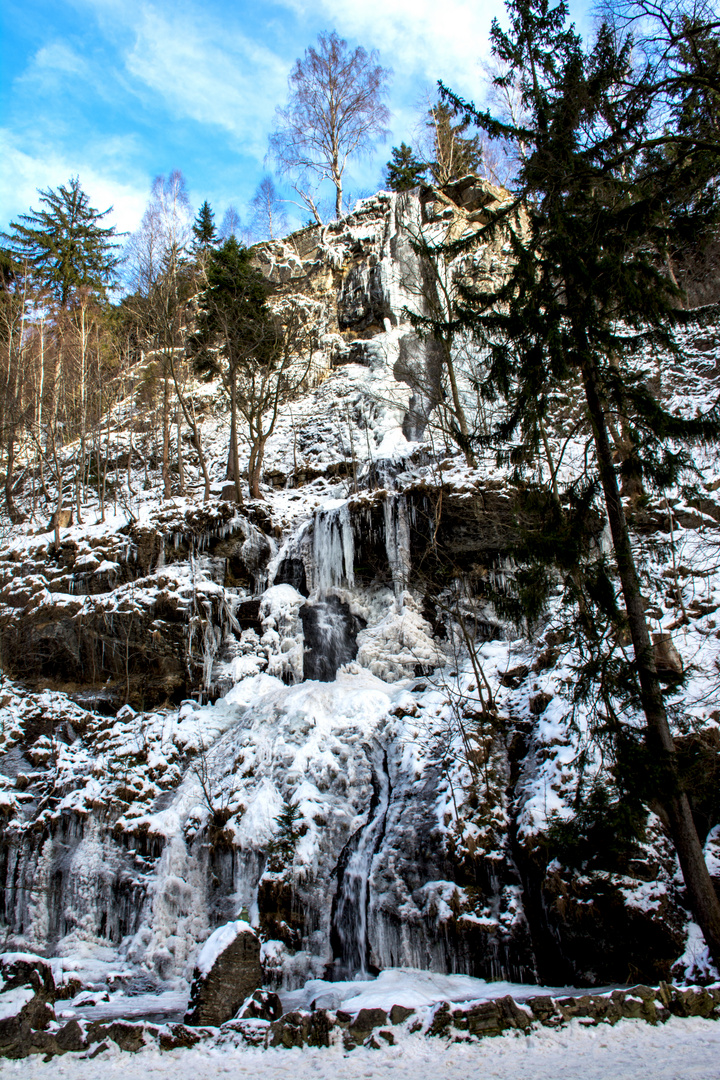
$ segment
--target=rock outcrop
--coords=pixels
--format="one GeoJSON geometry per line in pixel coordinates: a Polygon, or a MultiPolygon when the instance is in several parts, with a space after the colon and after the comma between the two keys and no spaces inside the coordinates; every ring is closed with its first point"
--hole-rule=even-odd
{"type": "Polygon", "coordinates": [[[205,1025],[218,1026],[235,1016],[241,1006],[262,984],[263,976],[260,960],[260,941],[257,935],[245,921],[234,921],[218,928],[210,937],[201,950],[193,976],[189,1006],[184,1023],[194,1026],[205,1025]]]}
{"type": "MultiPolygon", "coordinates": [[[[523,627],[513,589],[517,548],[531,545],[547,507],[547,471],[585,461],[583,417],[571,392],[548,405],[546,460],[503,463],[483,450],[470,467],[454,441],[439,344],[415,332],[406,312],[426,302],[427,268],[418,252],[419,229],[470,235],[504,193],[470,177],[443,192],[380,193],[341,221],[256,248],[256,260],[276,288],[275,301],[296,300],[316,328],[307,391],[283,412],[266,449],[264,499],[239,504],[226,498],[227,420],[219,387],[196,393],[213,480],[211,503],[200,506],[202,483],[186,446],[187,492],[162,501],[151,487],[159,475],[151,417],[136,403],[115,413],[108,451],[120,465],[117,517],[87,526],[63,522],[58,547],[44,512],[34,525],[19,526],[0,544],[0,911],[12,944],[52,955],[70,938],[99,942],[154,981],[186,979],[212,930],[248,909],[264,943],[261,973],[255,937],[239,938],[243,976],[220,965],[218,979],[197,978],[192,1022],[221,1024],[260,983],[289,988],[309,977],[403,966],[577,986],[669,979],[676,963],[693,964],[687,909],[663,822],[647,805],[621,842],[603,817],[614,774],[598,749],[589,704],[572,696],[582,656],[559,576],[546,615],[523,627]],[[589,820],[590,793],[603,811],[589,820]]],[[[686,680],[677,739],[714,876],[719,880],[717,782],[720,758],[714,683],[720,579],[706,558],[720,516],[714,460],[707,452],[697,490],[664,502],[647,497],[630,508],[645,558],[648,614],[664,630],[656,642],[669,694],[686,680]]],[[[688,339],[681,371],[672,357],[657,377],[667,393],[699,404],[716,378],[716,334],[699,350],[688,339]]],[[[236,1029],[258,1040],[266,1023],[283,1045],[329,1038],[328,1017],[264,1015],[257,999],[236,1029]]],[[[478,282],[503,275],[509,253],[500,236],[457,268],[478,282]]],[[[495,421],[479,398],[481,366],[466,369],[462,388],[482,437],[495,421]]],[[[600,513],[587,545],[601,556],[608,544],[600,513]]],[[[347,1021],[348,1039],[364,1042],[366,1017],[347,1021]]],[[[507,1014],[480,1009],[472,1024],[499,1023],[507,1014]]]]}

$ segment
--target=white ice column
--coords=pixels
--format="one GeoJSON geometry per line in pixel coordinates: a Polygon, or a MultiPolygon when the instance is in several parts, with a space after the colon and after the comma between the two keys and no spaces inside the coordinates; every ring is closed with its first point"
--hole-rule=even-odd
{"type": "Polygon", "coordinates": [[[408,586],[411,562],[410,549],[410,532],[406,499],[404,495],[388,495],[384,503],[385,531],[385,541],[387,555],[392,577],[397,609],[402,611],[403,603],[403,593],[408,586]]]}
{"type": "Polygon", "coordinates": [[[344,502],[339,506],[319,510],[315,513],[313,540],[313,587],[320,597],[324,595],[330,590],[341,586],[354,587],[354,540],[348,504],[344,502]]]}

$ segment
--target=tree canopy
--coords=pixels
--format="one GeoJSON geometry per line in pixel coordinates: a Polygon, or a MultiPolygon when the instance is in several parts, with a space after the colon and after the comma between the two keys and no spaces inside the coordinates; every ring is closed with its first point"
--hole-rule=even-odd
{"type": "Polygon", "coordinates": [[[480,135],[468,133],[471,124],[464,118],[454,120],[452,110],[446,102],[440,101],[429,109],[426,124],[432,138],[433,150],[433,157],[428,166],[435,183],[441,186],[465,175],[480,172],[483,154],[480,135]]]}
{"type": "MultiPolygon", "coordinates": [[[[505,416],[492,435],[518,459],[541,448],[553,396],[571,389],[582,395],[587,436],[595,467],[584,479],[586,491],[601,490],[612,537],[620,594],[616,599],[611,575],[598,585],[602,560],[595,560],[594,602],[600,602],[618,634],[629,633],[635,661],[623,670],[624,690],[645,714],[645,750],[636,745],[650,796],[663,805],[693,908],[715,961],[720,963],[720,904],[708,874],[679,767],[655,662],[620,484],[630,491],[643,481],[660,490],[677,481],[689,461],[686,445],[718,437],[720,423],[717,408],[698,418],[669,412],[650,388],[640,357],[658,347],[678,351],[675,334],[682,294],[667,256],[686,237],[712,233],[720,220],[717,180],[720,170],[720,139],[714,123],[719,70],[716,23],[688,10],[669,31],[665,23],[654,28],[664,47],[638,63],[633,36],[605,22],[588,48],[568,21],[566,4],[551,5],[550,0],[509,0],[509,29],[492,24],[493,53],[506,65],[506,78],[518,78],[524,111],[522,125],[493,117],[443,88],[447,105],[492,138],[522,143],[524,152],[513,197],[496,211],[480,236],[492,237],[502,228],[511,241],[513,258],[500,282],[481,289],[468,280],[461,285],[456,324],[472,332],[488,358],[483,394],[506,402],[505,416]]],[[[620,724],[615,730],[616,744],[634,742],[633,730],[620,724]]],[[[559,520],[574,494],[555,492],[559,520]]],[[[564,567],[573,586],[578,584],[571,553],[564,567]]],[[[458,252],[478,239],[476,235],[451,247],[458,252]]],[[[552,557],[562,562],[562,552],[555,546],[552,557]]]]}
{"type": "Polygon", "coordinates": [[[196,254],[204,254],[217,243],[218,238],[214,220],[214,214],[208,201],[206,199],[199,209],[192,227],[193,238],[193,249],[196,254]]]}
{"type": "Polygon", "coordinates": [[[114,282],[119,259],[115,253],[118,249],[115,227],[104,227],[100,224],[113,208],[101,212],[90,206],[89,198],[82,188],[78,177],[73,177],[66,185],[39,191],[41,207],[19,216],[19,220],[10,224],[10,232],[2,235],[16,260],[29,266],[43,284],[50,288],[62,307],[66,307],[73,291],[78,288],[87,288],[102,295],[114,282]]]}
{"type": "Polygon", "coordinates": [[[368,52],[360,46],[350,51],[346,42],[334,32],[319,34],[317,48],[310,46],[296,63],[289,80],[290,92],[287,105],[277,110],[278,124],[270,139],[271,151],[283,171],[296,172],[300,177],[296,189],[319,223],[320,216],[306,179],[309,175],[321,180],[330,179],[336,190],[336,217],[342,216],[343,177],[350,155],[368,152],[377,139],[385,137],[390,113],[385,102],[390,72],[379,65],[377,51],[368,52]]]}
{"type": "Polygon", "coordinates": [[[411,147],[402,142],[400,147],[393,147],[391,151],[391,159],[386,166],[386,182],[389,189],[398,192],[409,190],[421,183],[428,168],[427,164],[422,162],[417,159],[411,147]]]}

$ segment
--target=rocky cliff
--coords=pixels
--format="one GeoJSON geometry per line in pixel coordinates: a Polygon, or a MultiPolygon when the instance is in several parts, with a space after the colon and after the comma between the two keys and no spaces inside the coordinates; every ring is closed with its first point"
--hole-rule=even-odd
{"type": "MultiPolygon", "coordinates": [[[[705,968],[662,820],[646,806],[642,831],[628,844],[616,844],[600,809],[579,846],[570,842],[580,797],[613,773],[590,736],[592,703],[573,704],[570,692],[580,658],[560,594],[532,630],[518,631],[502,611],[513,568],[509,553],[538,512],[531,496],[548,463],[532,461],[520,478],[487,455],[469,467],[442,421],[448,392],[438,343],[416,334],[409,316],[433,300],[421,251],[423,238],[475,230],[501,192],[471,178],[451,188],[375,196],[342,221],[257,248],[256,259],[278,292],[304,305],[318,332],[306,393],[289,406],[266,450],[264,499],[240,505],[222,499],[228,420],[219,387],[196,388],[214,486],[210,504],[190,492],[162,502],[152,465],[152,434],[135,438],[146,468],[128,467],[131,410],[121,405],[113,416],[111,457],[117,466],[112,512],[63,529],[59,548],[45,521],[31,520],[7,533],[0,548],[0,629],[3,664],[0,753],[0,906],[9,944],[52,956],[69,972],[81,953],[131,986],[188,980],[199,948],[220,922],[247,917],[263,939],[262,960],[267,984],[293,986],[312,975],[344,975],[402,965],[517,980],[597,985],[705,968]]],[[[720,871],[717,611],[720,591],[715,553],[720,473],[714,449],[698,457],[699,483],[664,502],[644,501],[633,509],[649,610],[684,658],[685,686],[669,690],[679,740],[697,777],[695,808],[712,865],[720,871]]],[[[702,339],[687,337],[683,362],[651,373],[665,395],[694,408],[717,394],[717,335],[711,327],[702,339]]],[[[573,395],[558,402],[548,444],[561,470],[581,469],[586,446],[573,395]]],[[[501,241],[478,248],[456,272],[500,276],[509,253],[501,241]]],[[[466,350],[457,365],[467,414],[484,425],[475,389],[483,359],[466,350]]],[[[192,481],[198,466],[188,448],[185,465],[192,481]]],[[[607,544],[599,517],[595,544],[607,544]]]]}

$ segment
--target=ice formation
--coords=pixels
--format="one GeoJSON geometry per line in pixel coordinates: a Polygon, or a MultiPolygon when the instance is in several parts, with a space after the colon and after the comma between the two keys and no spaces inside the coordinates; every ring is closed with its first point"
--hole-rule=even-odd
{"type": "MultiPolygon", "coordinates": [[[[315,382],[282,418],[266,449],[264,499],[241,506],[218,499],[226,457],[227,418],[210,399],[203,436],[217,479],[209,508],[191,494],[164,502],[136,482],[125,508],[94,524],[64,529],[61,558],[52,551],[53,536],[28,523],[5,540],[0,551],[7,650],[14,650],[16,673],[34,692],[3,677],[0,698],[1,909],[10,944],[45,952],[92,984],[180,992],[214,945],[216,927],[250,925],[261,934],[267,980],[287,993],[334,994],[326,981],[405,967],[423,970],[406,994],[433,998],[441,977],[591,982],[622,978],[654,948],[667,971],[681,954],[697,972],[707,966],[682,906],[675,861],[660,820],[651,813],[635,858],[625,868],[579,873],[542,860],[547,829],[572,817],[582,774],[603,777],[603,757],[590,746],[587,710],[569,702],[578,654],[554,622],[560,598],[533,637],[517,634],[492,605],[514,570],[507,552],[523,508],[523,489],[487,454],[472,469],[429,421],[442,399],[436,355],[407,322],[421,270],[412,238],[446,213],[415,193],[376,196],[343,222],[266,249],[266,273],[306,289],[322,329],[315,382]],[[573,912],[564,925],[556,914],[561,904],[573,912]]],[[[715,616],[720,603],[720,577],[706,540],[717,526],[718,467],[712,451],[698,450],[704,501],[679,488],[672,496],[672,539],[665,507],[650,505],[643,544],[648,602],[659,631],[671,631],[688,666],[680,735],[717,739],[715,616]],[[676,547],[675,577],[667,577],[670,540],[676,547]]],[[[708,402],[705,348],[687,340],[686,371],[665,370],[669,397],[692,411],[708,402]]],[[[583,467],[585,446],[567,436],[563,413],[548,436],[567,476],[583,467]]],[[[506,255],[499,243],[477,256],[485,273],[498,272],[506,255]]],[[[708,865],[720,867],[718,826],[706,836],[708,865]]],[[[116,453],[127,453],[128,436],[118,416],[116,453]]]]}

